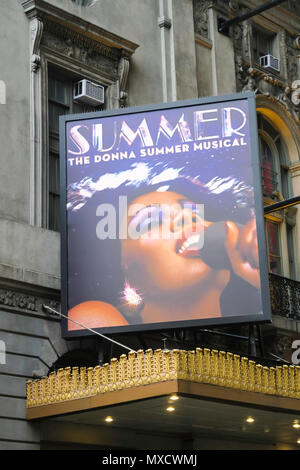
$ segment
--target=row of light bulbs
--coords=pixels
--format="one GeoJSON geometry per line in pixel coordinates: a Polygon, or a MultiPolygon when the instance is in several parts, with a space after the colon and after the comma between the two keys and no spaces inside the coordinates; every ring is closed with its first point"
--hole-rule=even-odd
{"type": "MultiPolygon", "coordinates": [[[[294,420],[292,427],[295,429],[300,429],[300,424],[298,420],[294,420]]],[[[171,395],[169,399],[172,402],[176,402],[179,398],[179,396],[177,395],[171,395]]],[[[255,420],[252,416],[248,416],[245,421],[250,424],[255,422],[255,420]]],[[[166,411],[170,412],[170,413],[175,411],[175,407],[173,405],[169,405],[166,409],[166,411]]],[[[105,422],[110,423],[114,421],[114,419],[110,416],[108,416],[105,418],[105,422]]],[[[300,444],[300,437],[297,441],[297,444],[300,444]]]]}
{"type": "MultiPolygon", "coordinates": [[[[174,402],[178,400],[180,398],[176,395],[171,395],[169,399],[170,401],[174,402]]],[[[108,416],[105,418],[105,422],[108,423],[112,423],[114,420],[112,416],[108,416]]],[[[175,411],[175,407],[170,405],[166,409],[166,411],[171,412],[175,411]]]]}

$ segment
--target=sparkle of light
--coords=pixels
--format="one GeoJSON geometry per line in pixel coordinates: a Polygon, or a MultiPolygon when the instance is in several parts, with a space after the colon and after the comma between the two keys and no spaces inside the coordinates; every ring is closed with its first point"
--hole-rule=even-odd
{"type": "Polygon", "coordinates": [[[129,305],[135,306],[139,305],[142,301],[142,299],[141,297],[134,288],[132,288],[127,284],[125,284],[124,293],[124,297],[126,301],[129,305]]]}

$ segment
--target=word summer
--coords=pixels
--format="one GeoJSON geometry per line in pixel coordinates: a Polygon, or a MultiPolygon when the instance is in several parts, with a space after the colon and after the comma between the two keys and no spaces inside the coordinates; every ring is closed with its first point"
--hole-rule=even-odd
{"type": "Polygon", "coordinates": [[[137,141],[140,148],[160,147],[162,138],[175,145],[179,138],[179,143],[200,142],[208,140],[225,141],[230,142],[226,139],[245,137],[247,133],[247,115],[243,110],[236,107],[226,107],[219,109],[199,109],[194,112],[192,122],[187,122],[184,112],[177,121],[172,110],[166,114],[172,118],[173,125],[164,114],[156,118],[154,123],[148,118],[140,116],[138,126],[136,116],[129,116],[125,119],[112,121],[109,118],[110,126],[105,126],[101,119],[88,125],[88,121],[71,126],[68,131],[68,154],[76,156],[81,156],[96,152],[102,153],[120,151],[124,145],[131,147],[137,141]],[[174,126],[174,120],[178,122],[174,126]]]}

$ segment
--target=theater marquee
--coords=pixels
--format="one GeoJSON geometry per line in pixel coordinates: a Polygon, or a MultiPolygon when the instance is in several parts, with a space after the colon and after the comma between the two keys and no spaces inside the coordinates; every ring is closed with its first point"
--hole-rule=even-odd
{"type": "Polygon", "coordinates": [[[63,321],[63,337],[91,334],[82,325],[103,332],[124,332],[269,320],[268,278],[263,225],[263,213],[258,154],[255,100],[253,92],[229,96],[87,114],[60,117],[61,154],[62,273],[62,311],[70,319],[63,321]]]}

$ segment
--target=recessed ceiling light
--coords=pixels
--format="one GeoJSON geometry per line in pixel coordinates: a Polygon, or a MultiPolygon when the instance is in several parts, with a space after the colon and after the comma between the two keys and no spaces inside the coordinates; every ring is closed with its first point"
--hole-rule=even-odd
{"type": "Polygon", "coordinates": [[[176,395],[172,395],[171,397],[170,395],[170,400],[175,401],[179,400],[179,397],[176,395]]]}
{"type": "Polygon", "coordinates": [[[294,420],[293,427],[293,428],[298,429],[300,428],[300,424],[298,420],[294,420]]]}
{"type": "Polygon", "coordinates": [[[105,422],[110,423],[114,421],[112,417],[111,416],[107,416],[105,419],[105,422]]]}
{"type": "Polygon", "coordinates": [[[169,406],[166,410],[166,411],[171,412],[175,411],[175,408],[173,406],[169,406]]]}
{"type": "Polygon", "coordinates": [[[300,444],[300,439],[298,439],[297,442],[297,444],[300,444]]]}
{"type": "Polygon", "coordinates": [[[246,417],[246,422],[248,423],[252,423],[256,420],[252,417],[250,415],[247,419],[246,417]]]}

